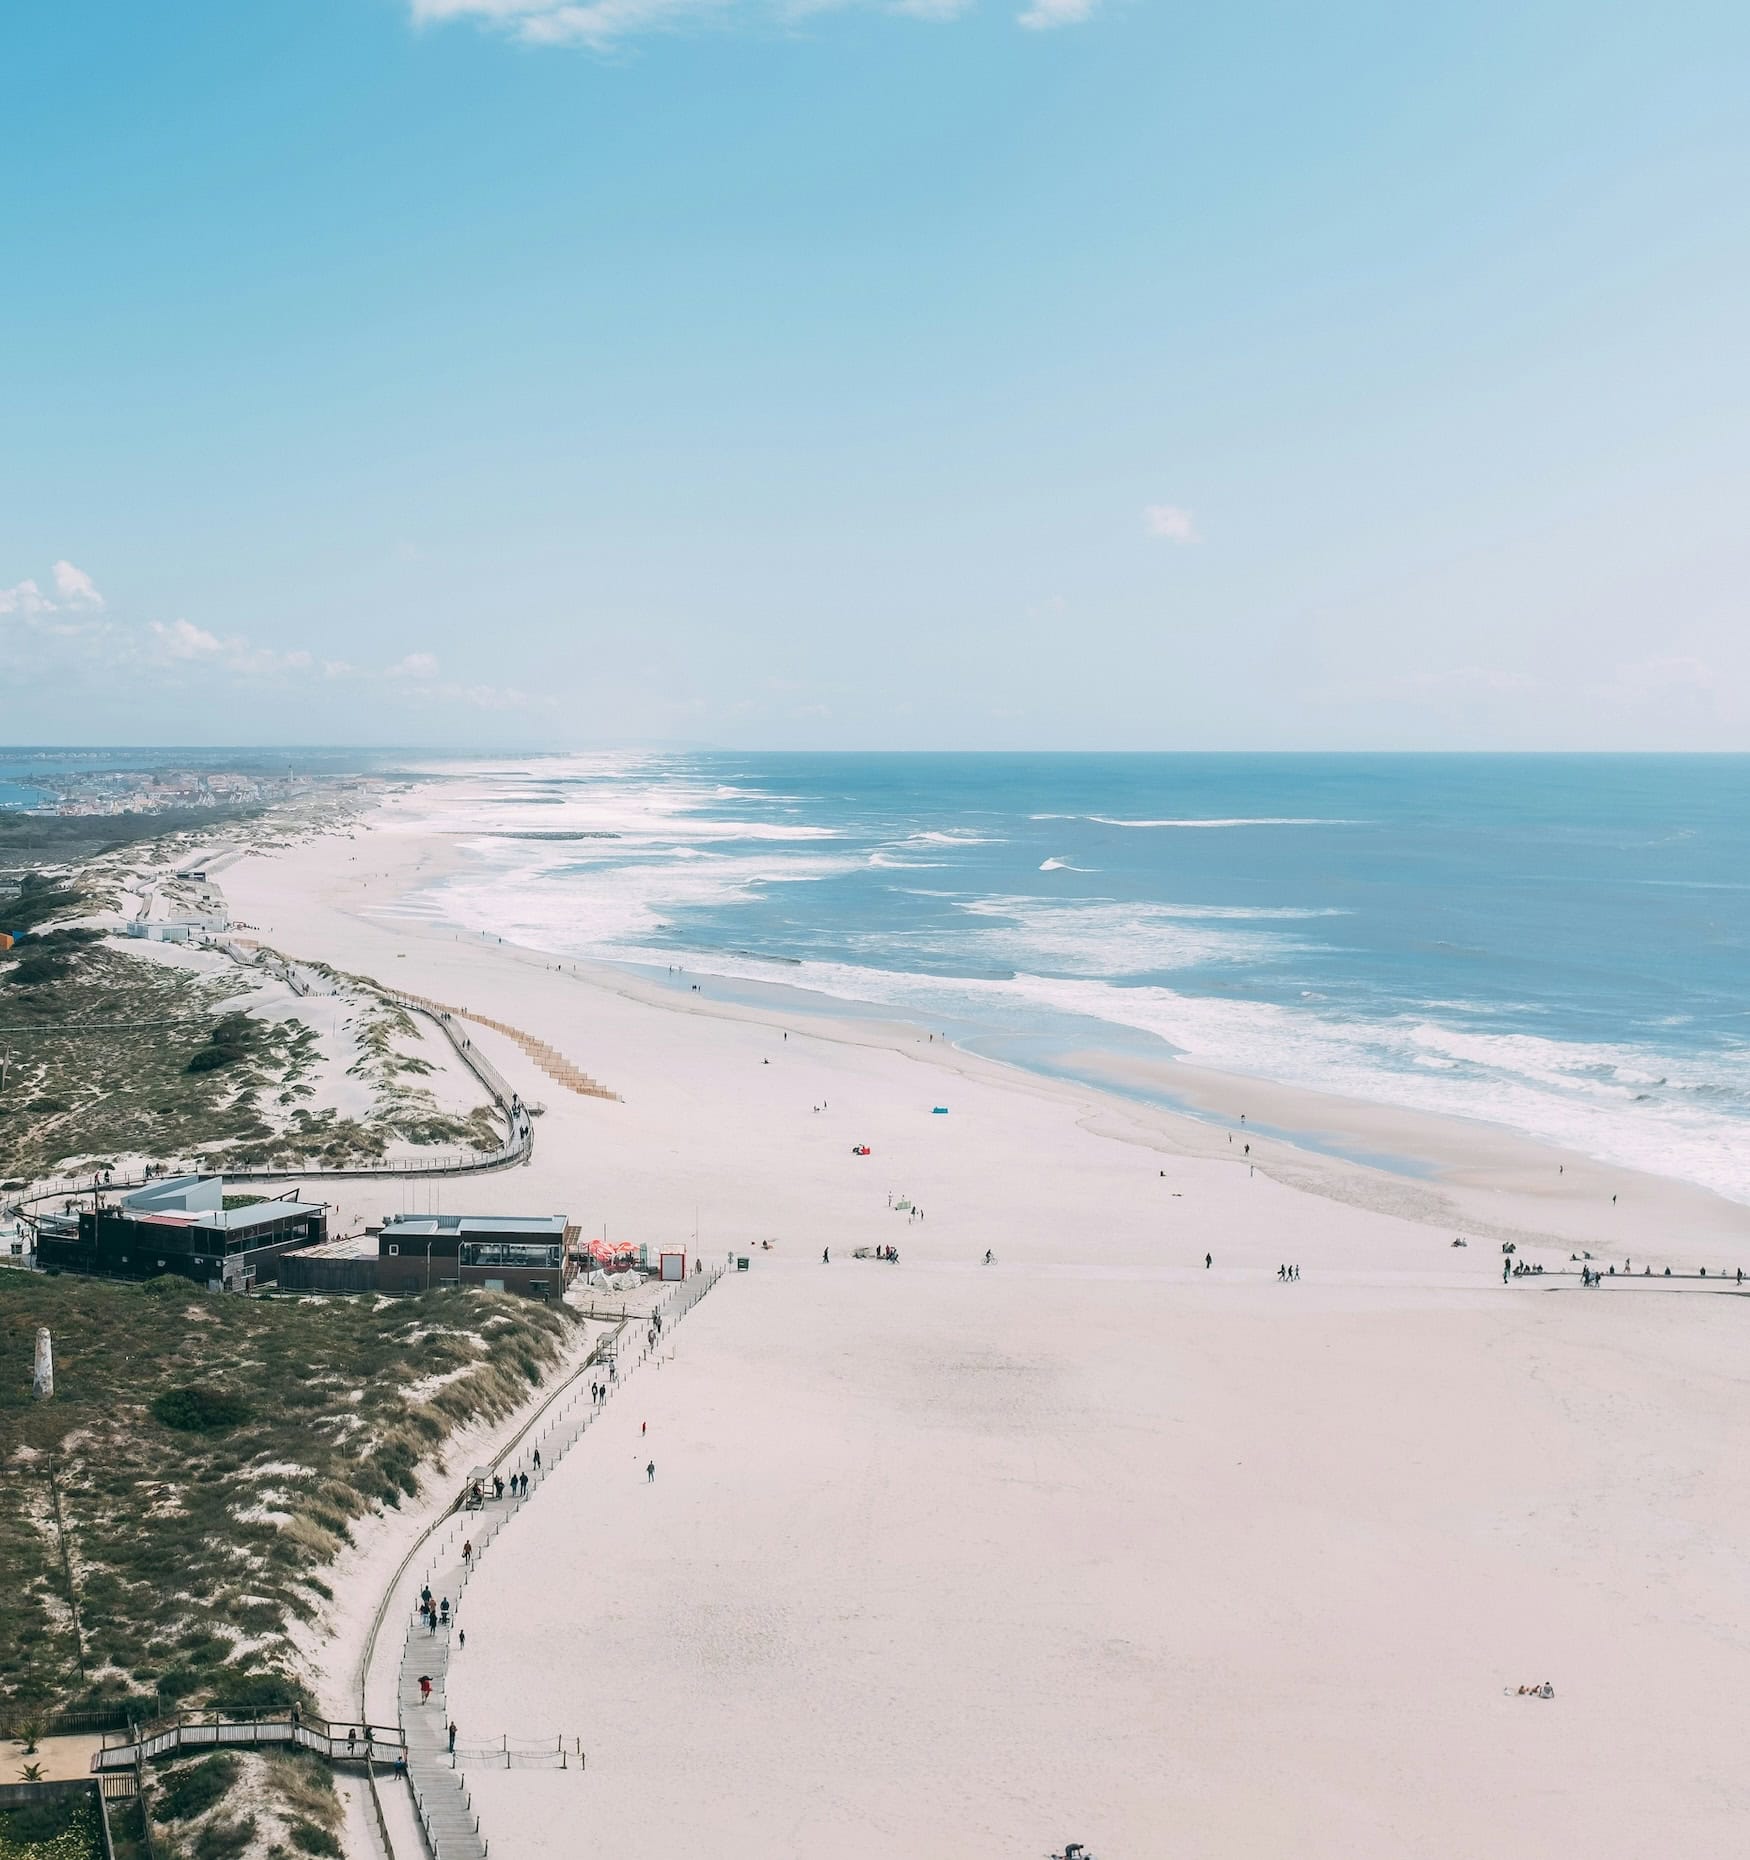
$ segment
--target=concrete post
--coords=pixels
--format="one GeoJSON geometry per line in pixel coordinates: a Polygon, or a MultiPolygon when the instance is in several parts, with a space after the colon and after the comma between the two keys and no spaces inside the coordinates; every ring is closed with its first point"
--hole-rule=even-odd
{"type": "Polygon", "coordinates": [[[51,1333],[47,1327],[39,1327],[36,1334],[33,1380],[33,1396],[37,1399],[47,1399],[53,1396],[53,1365],[51,1333]]]}

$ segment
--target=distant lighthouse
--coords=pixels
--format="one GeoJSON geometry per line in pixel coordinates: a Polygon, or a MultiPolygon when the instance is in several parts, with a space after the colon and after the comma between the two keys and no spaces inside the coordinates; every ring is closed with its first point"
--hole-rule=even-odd
{"type": "Polygon", "coordinates": [[[38,1399],[47,1399],[53,1396],[53,1363],[51,1332],[46,1326],[38,1328],[36,1335],[33,1380],[33,1396],[38,1399]]]}

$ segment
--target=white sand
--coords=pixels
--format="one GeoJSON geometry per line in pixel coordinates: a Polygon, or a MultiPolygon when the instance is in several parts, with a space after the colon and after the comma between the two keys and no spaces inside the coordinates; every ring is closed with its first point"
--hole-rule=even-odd
{"type": "MultiPolygon", "coordinates": [[[[456,857],[449,844],[363,834],[233,866],[224,889],[272,941],[537,1032],[626,1099],[613,1105],[562,1092],[502,1038],[490,1056],[545,1113],[530,1166],[441,1188],[444,1207],[560,1213],[628,1238],[753,1254],[680,1328],[670,1365],[641,1375],[499,1541],[467,1595],[468,1650],[450,1678],[462,1738],[581,1736],[588,1772],[481,1772],[469,1781],[495,1854],[541,1860],[588,1851],[739,1856],[1035,1856],[1078,1838],[1101,1860],[1205,1856],[1738,1855],[1750,1804],[1739,1731],[1750,1703],[1750,1599],[1739,1541],[1750,1498],[1743,1342],[1750,1301],[1691,1281],[1616,1283],[1586,1294],[1570,1276],[1503,1286],[1489,1228],[1545,1235],[1552,1268],[1577,1240],[1619,1263],[1750,1268],[1750,1212],[1651,1178],[1587,1166],[1557,1178],[1555,1156],[1469,1126],[1396,1119],[1389,1147],[1426,1156],[1443,1174],[1416,1182],[1259,1140],[1252,1175],[1218,1130],[920,1045],[909,1030],[811,1019],[782,1034],[760,1014],[611,977],[557,974],[538,956],[361,916],[456,857]],[[1503,1697],[1502,1686],[1550,1678],[1555,1702],[1503,1697]],[[899,1266],[850,1259],[853,1246],[896,1243],[899,1266]],[[889,1193],[921,1203],[923,1223],[888,1211],[889,1193]]],[[[1375,1139],[1382,1114],[1321,1100],[1321,1120],[1375,1139]]],[[[381,1213],[381,1186],[343,1195],[348,1213],[381,1213]]]]}

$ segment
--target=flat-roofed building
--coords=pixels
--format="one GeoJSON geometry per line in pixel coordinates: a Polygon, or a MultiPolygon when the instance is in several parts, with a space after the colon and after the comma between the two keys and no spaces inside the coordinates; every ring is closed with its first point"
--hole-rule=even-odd
{"type": "Polygon", "coordinates": [[[561,1296],[574,1265],[569,1254],[570,1231],[564,1216],[477,1216],[473,1215],[402,1216],[385,1223],[378,1236],[378,1286],[382,1291],[407,1293],[452,1286],[513,1291],[549,1299],[561,1296]]]}
{"type": "Polygon", "coordinates": [[[48,1223],[39,1224],[37,1258],[40,1267],[141,1280],[172,1272],[214,1289],[241,1290],[276,1279],[280,1255],[326,1239],[327,1207],[293,1198],[268,1199],[226,1209],[221,1176],[190,1175],[166,1178],[120,1196],[114,1206],[80,1210],[75,1233],[52,1232],[48,1223]]]}

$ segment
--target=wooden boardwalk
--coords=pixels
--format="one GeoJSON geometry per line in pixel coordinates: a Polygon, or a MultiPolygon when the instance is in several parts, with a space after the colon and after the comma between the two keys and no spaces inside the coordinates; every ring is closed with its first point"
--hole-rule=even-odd
{"type": "Polygon", "coordinates": [[[619,1095],[601,1084],[573,1064],[549,1044],[509,1024],[491,1017],[397,990],[398,997],[430,1012],[468,1019],[502,1034],[511,1040],[550,1078],[579,1095],[617,1102],[619,1095]]]}

